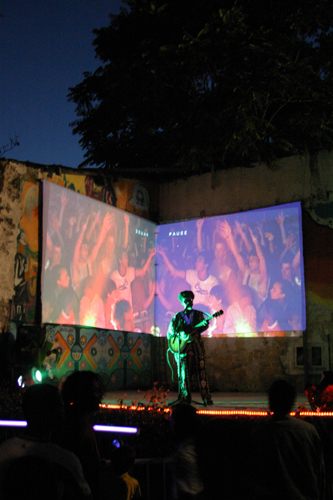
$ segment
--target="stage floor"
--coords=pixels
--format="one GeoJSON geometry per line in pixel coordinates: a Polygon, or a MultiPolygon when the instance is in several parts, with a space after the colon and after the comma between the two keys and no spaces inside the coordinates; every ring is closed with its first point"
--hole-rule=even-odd
{"type": "MultiPolygon", "coordinates": [[[[268,411],[268,395],[264,393],[228,393],[216,392],[212,393],[213,405],[208,407],[207,410],[220,410],[227,411],[239,410],[262,411],[268,411]]],[[[131,406],[132,402],[137,406],[141,403],[145,405],[149,404],[145,391],[110,391],[106,393],[102,403],[114,405],[119,405],[121,400],[124,406],[131,406]]],[[[311,412],[311,408],[304,392],[297,395],[294,407],[294,411],[301,405],[311,412]]],[[[200,410],[204,409],[201,398],[200,393],[193,392],[192,395],[192,405],[196,407],[200,410]]],[[[168,405],[177,399],[178,394],[175,392],[169,392],[163,401],[168,405]]]]}

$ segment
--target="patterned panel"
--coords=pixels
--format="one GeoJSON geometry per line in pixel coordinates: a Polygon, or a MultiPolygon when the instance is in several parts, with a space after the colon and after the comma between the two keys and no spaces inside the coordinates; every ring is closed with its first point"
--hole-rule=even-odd
{"type": "Polygon", "coordinates": [[[90,370],[99,373],[103,378],[109,390],[130,389],[138,389],[151,384],[151,336],[140,333],[133,333],[84,328],[69,326],[63,326],[47,325],[46,330],[47,339],[53,343],[53,348],[58,350],[58,361],[55,354],[46,359],[51,371],[51,375],[60,381],[71,372],[78,370],[90,370]]]}

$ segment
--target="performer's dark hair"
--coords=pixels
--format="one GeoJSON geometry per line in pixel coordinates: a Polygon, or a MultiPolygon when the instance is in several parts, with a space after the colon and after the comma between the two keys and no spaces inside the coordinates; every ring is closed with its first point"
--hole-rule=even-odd
{"type": "Polygon", "coordinates": [[[180,292],[178,296],[178,299],[181,300],[185,298],[191,298],[193,301],[194,297],[194,293],[190,290],[186,290],[181,292],[180,292]]]}

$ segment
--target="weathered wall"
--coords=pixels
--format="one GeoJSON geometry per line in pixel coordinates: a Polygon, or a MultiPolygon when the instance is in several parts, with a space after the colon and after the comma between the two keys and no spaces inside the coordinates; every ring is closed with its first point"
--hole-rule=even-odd
{"type": "Polygon", "coordinates": [[[238,212],[297,201],[302,201],[307,323],[307,346],[309,366],[309,373],[305,375],[299,357],[303,342],[302,338],[207,339],[206,344],[208,371],[212,387],[221,391],[241,391],[258,392],[265,391],[276,377],[285,377],[296,383],[299,390],[304,390],[305,376],[311,383],[317,383],[323,370],[331,369],[329,357],[329,342],[333,337],[333,159],[333,153],[322,152],[317,158],[301,157],[293,157],[280,160],[270,169],[261,164],[249,169],[241,168],[217,172],[215,178],[208,174],[166,184],[160,186],[160,211],[159,223],[238,212]],[[322,363],[314,365],[319,361],[312,359],[321,347],[322,363]]]}
{"type": "Polygon", "coordinates": [[[309,209],[320,203],[328,203],[333,201],[333,153],[322,152],[317,159],[310,162],[309,156],[304,157],[296,156],[279,160],[269,169],[263,165],[258,165],[252,168],[237,168],[216,172],[215,177],[210,174],[195,176],[160,186],[160,200],[159,223],[190,218],[197,218],[203,215],[210,216],[232,213],[302,200],[305,208],[309,209]]]}
{"type": "Polygon", "coordinates": [[[8,327],[11,300],[13,296],[14,284],[14,261],[17,248],[18,227],[22,216],[21,199],[21,181],[27,170],[25,166],[19,165],[13,168],[7,166],[6,163],[0,162],[0,205],[1,209],[0,214],[0,281],[1,285],[0,298],[0,330],[2,331],[8,327]]]}

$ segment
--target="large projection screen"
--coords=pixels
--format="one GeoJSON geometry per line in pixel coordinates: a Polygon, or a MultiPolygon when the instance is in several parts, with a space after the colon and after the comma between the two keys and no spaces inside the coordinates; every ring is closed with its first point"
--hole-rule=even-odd
{"type": "Polygon", "coordinates": [[[155,308],[155,321],[161,335],[166,335],[167,326],[173,315],[182,308],[177,298],[180,291],[190,289],[195,294],[194,307],[210,316],[222,310],[223,313],[211,319],[209,329],[201,335],[214,336],[253,337],[260,336],[299,336],[305,328],[305,305],[301,210],[300,202],[224,216],[220,216],[157,226],[156,283],[157,298],[155,308]]]}
{"type": "Polygon", "coordinates": [[[50,182],[43,181],[43,243],[42,266],[42,322],[50,323],[88,326],[111,330],[151,332],[154,324],[155,268],[155,224],[116,208],[50,182]]]}
{"type": "Polygon", "coordinates": [[[211,316],[208,330],[202,334],[211,337],[300,336],[305,329],[305,304],[301,209],[300,202],[234,214],[206,218],[156,226],[151,222],[44,180],[43,185],[42,317],[42,322],[100,328],[109,330],[134,331],[166,336],[170,319],[182,309],[178,297],[180,291],[192,290],[195,296],[194,307],[211,316]]]}

